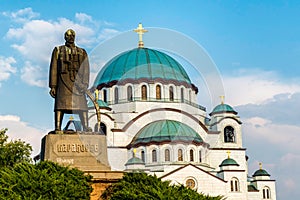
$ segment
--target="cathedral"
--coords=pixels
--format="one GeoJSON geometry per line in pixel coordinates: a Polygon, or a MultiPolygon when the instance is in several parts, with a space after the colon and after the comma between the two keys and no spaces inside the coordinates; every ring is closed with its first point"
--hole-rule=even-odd
{"type": "MultiPolygon", "coordinates": [[[[96,89],[95,96],[100,109],[101,122],[100,127],[107,140],[107,151],[109,164],[112,171],[143,171],[149,174],[154,174],[164,180],[169,180],[173,184],[182,184],[199,192],[213,196],[221,195],[230,200],[241,200],[276,199],[275,180],[270,179],[270,174],[260,165],[254,173],[248,171],[246,149],[243,145],[242,136],[242,122],[236,110],[231,106],[225,103],[224,99],[209,112],[205,107],[197,103],[198,87],[193,84],[184,67],[170,55],[161,51],[145,47],[141,35],[146,31],[140,26],[135,30],[140,36],[138,47],[115,56],[101,69],[96,78],[93,85],[96,89]]],[[[92,128],[97,129],[97,115],[93,104],[89,101],[89,123],[92,128]]]]}

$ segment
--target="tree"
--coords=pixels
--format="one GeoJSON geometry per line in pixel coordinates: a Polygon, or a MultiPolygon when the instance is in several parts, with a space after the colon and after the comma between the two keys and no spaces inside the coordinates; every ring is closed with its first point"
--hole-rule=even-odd
{"type": "Polygon", "coordinates": [[[6,134],[7,129],[4,129],[0,130],[0,168],[5,166],[8,167],[13,167],[15,164],[23,162],[29,162],[31,161],[30,154],[31,156],[32,147],[28,144],[23,141],[20,140],[8,141],[8,137],[6,134]]]}
{"type": "Polygon", "coordinates": [[[170,181],[162,181],[155,176],[148,175],[145,173],[126,173],[122,179],[118,182],[108,187],[104,192],[101,197],[105,200],[117,200],[121,199],[126,200],[146,200],[150,199],[167,200],[187,200],[191,199],[196,200],[221,200],[222,198],[221,196],[215,197],[211,197],[201,194],[197,193],[196,191],[186,187],[182,185],[170,185],[170,181]]]}
{"type": "Polygon", "coordinates": [[[11,167],[3,167],[0,172],[0,199],[12,199],[16,200],[20,199],[42,199],[40,200],[49,199],[90,199],[90,193],[92,192],[91,181],[91,176],[87,176],[80,170],[73,168],[63,167],[56,163],[48,161],[37,163],[36,165],[28,163],[19,163],[11,167]]]}
{"type": "Polygon", "coordinates": [[[92,176],[87,176],[80,170],[73,168],[65,167],[53,162],[47,161],[43,161],[37,164],[31,164],[30,154],[32,150],[31,146],[20,140],[7,142],[8,136],[4,133],[8,130],[3,128],[0,132],[0,199],[10,200],[15,200],[38,199],[42,200],[46,199],[90,199],[90,193],[92,192],[91,181],[92,176]]]}

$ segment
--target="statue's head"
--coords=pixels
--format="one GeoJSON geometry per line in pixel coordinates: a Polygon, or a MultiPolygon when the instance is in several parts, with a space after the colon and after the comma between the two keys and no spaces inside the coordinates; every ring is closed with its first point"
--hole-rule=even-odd
{"type": "Polygon", "coordinates": [[[68,29],[65,33],[64,37],[67,43],[73,44],[75,41],[75,31],[71,29],[68,29]]]}

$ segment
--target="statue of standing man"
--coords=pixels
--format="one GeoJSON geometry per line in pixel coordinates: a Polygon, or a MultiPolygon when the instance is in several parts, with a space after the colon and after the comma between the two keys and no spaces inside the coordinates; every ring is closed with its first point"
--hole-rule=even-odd
{"type": "Polygon", "coordinates": [[[87,54],[85,50],[79,47],[75,46],[75,31],[71,29],[66,31],[64,36],[65,40],[65,45],[55,47],[52,53],[49,76],[49,80],[50,94],[55,100],[54,113],[55,111],[55,132],[61,131],[61,126],[64,114],[74,114],[72,113],[78,114],[84,131],[88,131],[88,123],[87,102],[85,92],[87,90],[89,83],[89,63],[87,54]]]}

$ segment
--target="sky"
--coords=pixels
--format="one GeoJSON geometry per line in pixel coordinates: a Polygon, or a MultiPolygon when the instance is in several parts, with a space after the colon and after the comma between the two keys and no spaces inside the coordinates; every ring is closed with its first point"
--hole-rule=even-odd
{"type": "MultiPolygon", "coordinates": [[[[86,49],[89,55],[100,44],[113,37],[136,28],[139,22],[143,22],[144,28],[151,27],[163,28],[176,31],[185,35],[192,39],[204,49],[213,61],[221,76],[225,93],[225,102],[233,107],[239,114],[243,123],[243,143],[249,157],[249,171],[252,175],[257,168],[259,162],[263,162],[263,168],[267,170],[276,181],[278,199],[298,199],[300,192],[300,175],[299,171],[300,165],[300,111],[300,1],[240,1],[236,0],[224,1],[180,1],[176,0],[168,1],[116,1],[94,0],[86,1],[54,0],[8,1],[0,0],[0,128],[8,128],[8,134],[10,138],[15,139],[19,138],[28,142],[34,147],[33,155],[39,154],[41,138],[53,129],[53,99],[49,96],[48,81],[49,62],[52,50],[56,46],[64,43],[63,34],[68,28],[73,28],[76,32],[76,44],[86,49]]],[[[92,66],[91,71],[94,76],[100,70],[98,66],[92,66]]],[[[207,107],[208,114],[214,106],[202,105],[207,107]]]]}

